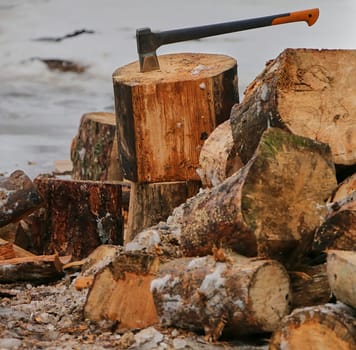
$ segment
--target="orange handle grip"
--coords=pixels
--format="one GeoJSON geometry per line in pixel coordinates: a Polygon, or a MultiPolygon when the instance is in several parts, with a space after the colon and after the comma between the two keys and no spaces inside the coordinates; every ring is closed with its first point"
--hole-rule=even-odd
{"type": "Polygon", "coordinates": [[[314,8],[314,9],[292,12],[285,16],[276,18],[272,20],[272,25],[276,25],[281,24],[293,22],[303,21],[307,22],[309,26],[312,26],[317,20],[319,16],[319,10],[318,8],[314,8]]]}

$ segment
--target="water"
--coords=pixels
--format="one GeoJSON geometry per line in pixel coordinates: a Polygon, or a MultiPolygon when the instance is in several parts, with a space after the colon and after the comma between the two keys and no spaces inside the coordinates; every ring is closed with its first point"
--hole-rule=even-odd
{"type": "Polygon", "coordinates": [[[290,2],[279,0],[181,0],[177,1],[167,0],[99,0],[0,0],[0,173],[8,174],[15,169],[22,169],[32,177],[44,172],[52,172],[54,159],[69,159],[70,144],[78,129],[80,118],[85,113],[93,111],[114,111],[111,75],[115,69],[137,59],[135,35],[136,28],[149,26],[152,30],[162,30],[222,22],[287,12],[316,7],[320,7],[320,19],[314,26],[309,27],[304,23],[282,25],[165,46],[159,49],[158,54],[178,52],[202,52],[226,54],[238,59],[240,98],[245,87],[263,68],[266,61],[275,57],[287,47],[336,48],[356,48],[355,0],[323,0],[290,2]],[[89,67],[85,73],[80,74],[51,71],[35,57],[46,59],[60,59],[73,60],[89,67]],[[50,42],[34,40],[45,37],[59,37],[83,29],[95,31],[57,42],[50,42]]]}

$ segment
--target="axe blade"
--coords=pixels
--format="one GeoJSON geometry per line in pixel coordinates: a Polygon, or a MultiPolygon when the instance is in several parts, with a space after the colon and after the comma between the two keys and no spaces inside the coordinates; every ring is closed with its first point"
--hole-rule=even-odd
{"type": "Polygon", "coordinates": [[[156,53],[156,49],[160,46],[158,42],[157,34],[153,33],[150,28],[142,28],[136,30],[136,34],[137,50],[139,57],[140,72],[147,72],[155,70],[159,70],[160,68],[158,60],[156,53]]]}

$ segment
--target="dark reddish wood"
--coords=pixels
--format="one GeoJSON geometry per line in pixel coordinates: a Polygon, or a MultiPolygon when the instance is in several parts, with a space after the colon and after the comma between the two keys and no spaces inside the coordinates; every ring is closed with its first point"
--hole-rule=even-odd
{"type": "Polygon", "coordinates": [[[38,230],[27,230],[29,242],[36,242],[36,250],[40,250],[42,244],[42,251],[47,254],[54,253],[61,255],[70,255],[74,258],[79,259],[85,257],[99,245],[108,243],[113,244],[122,244],[123,238],[121,204],[121,185],[108,182],[66,180],[39,176],[34,181],[46,203],[45,212],[37,212],[29,225],[38,230]]]}

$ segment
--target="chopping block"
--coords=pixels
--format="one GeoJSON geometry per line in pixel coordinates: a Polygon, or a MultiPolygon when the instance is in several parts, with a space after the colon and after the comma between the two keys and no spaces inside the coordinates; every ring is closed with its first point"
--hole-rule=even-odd
{"type": "Polygon", "coordinates": [[[147,183],[185,181],[200,181],[196,170],[199,164],[199,156],[202,145],[216,126],[229,118],[232,106],[238,101],[237,74],[237,60],[225,55],[200,53],[180,53],[160,56],[160,70],[140,73],[139,62],[135,62],[117,69],[113,74],[113,81],[118,138],[119,156],[124,177],[136,183],[147,183]]]}

